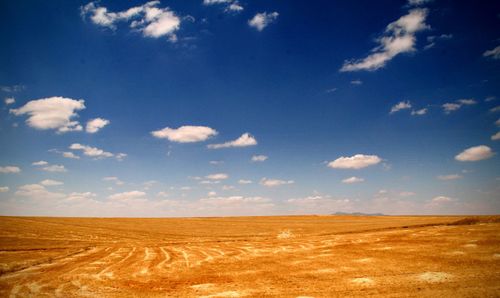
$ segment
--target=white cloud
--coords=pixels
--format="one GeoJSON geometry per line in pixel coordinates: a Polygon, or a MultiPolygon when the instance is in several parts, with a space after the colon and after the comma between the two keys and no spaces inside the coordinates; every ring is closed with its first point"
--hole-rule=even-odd
{"type": "Polygon", "coordinates": [[[18,92],[24,90],[26,87],[23,85],[13,85],[11,86],[0,86],[0,90],[3,92],[12,93],[18,92]]]}
{"type": "Polygon", "coordinates": [[[493,49],[485,51],[483,54],[484,57],[490,57],[495,60],[500,59],[500,46],[498,46],[493,49]]]}
{"type": "Polygon", "coordinates": [[[15,98],[11,97],[7,98],[5,98],[4,102],[6,105],[10,105],[15,103],[15,98]]]}
{"type": "Polygon", "coordinates": [[[73,152],[62,152],[62,156],[66,158],[75,159],[80,159],[80,156],[75,155],[73,152]]]}
{"type": "Polygon", "coordinates": [[[224,180],[229,178],[230,177],[226,174],[224,173],[215,173],[217,174],[213,174],[205,176],[206,179],[213,180],[224,180]]]}
{"type": "Polygon", "coordinates": [[[496,107],[491,108],[489,111],[493,113],[495,112],[499,112],[500,110],[500,106],[496,106],[496,107]]]}
{"type": "Polygon", "coordinates": [[[225,11],[226,12],[239,12],[245,9],[243,7],[238,1],[230,0],[204,0],[203,3],[205,6],[216,5],[222,4],[226,6],[225,11]]]}
{"type": "Polygon", "coordinates": [[[155,138],[163,138],[167,139],[172,142],[186,143],[199,142],[204,141],[218,134],[218,132],[210,127],[202,126],[182,126],[176,129],[166,127],[160,130],[150,132],[155,138]]]}
{"type": "Polygon", "coordinates": [[[88,121],[86,125],[86,132],[89,133],[95,133],[110,123],[110,121],[106,119],[100,118],[96,118],[88,121]]]}
{"type": "Polygon", "coordinates": [[[478,161],[491,158],[494,154],[494,153],[490,147],[484,145],[481,145],[477,146],[471,147],[467,149],[455,156],[455,159],[459,161],[478,161]]]}
{"type": "Polygon", "coordinates": [[[412,110],[411,115],[415,115],[419,116],[424,115],[427,113],[427,108],[421,108],[423,109],[416,110],[412,110]]]}
{"type": "Polygon", "coordinates": [[[64,198],[66,196],[62,193],[56,193],[48,191],[43,185],[35,184],[27,184],[29,185],[24,185],[19,187],[15,193],[16,196],[20,196],[30,198],[38,201],[49,200],[55,200],[64,198]]]}
{"type": "Polygon", "coordinates": [[[459,99],[452,103],[446,103],[442,105],[443,109],[446,114],[448,114],[461,108],[462,106],[467,105],[473,105],[477,103],[478,102],[473,99],[459,99]]]}
{"type": "Polygon", "coordinates": [[[212,149],[228,148],[233,147],[245,147],[250,146],[257,145],[257,141],[256,140],[253,136],[248,133],[243,133],[238,139],[220,144],[211,144],[207,145],[207,148],[212,149]]]}
{"type": "Polygon", "coordinates": [[[302,215],[305,212],[309,213],[330,214],[336,211],[349,211],[353,208],[351,200],[347,199],[335,199],[328,195],[315,194],[313,195],[301,198],[296,198],[288,199],[287,203],[297,208],[302,215]]]}
{"type": "Polygon", "coordinates": [[[122,185],[125,183],[118,178],[118,177],[113,176],[109,176],[107,177],[103,177],[102,180],[105,181],[112,182],[116,184],[117,185],[122,185]]]}
{"type": "Polygon", "coordinates": [[[209,164],[214,165],[219,165],[225,163],[222,161],[210,161],[209,164]]]}
{"type": "Polygon", "coordinates": [[[0,166],[0,173],[17,173],[21,172],[21,169],[19,167],[15,166],[0,166]]]}
{"type": "Polygon", "coordinates": [[[440,180],[446,180],[444,181],[450,180],[454,180],[463,178],[463,176],[458,174],[451,174],[447,175],[440,175],[436,177],[440,180]]]}
{"type": "Polygon", "coordinates": [[[270,24],[276,21],[280,13],[276,12],[269,13],[265,12],[262,12],[264,13],[257,13],[253,18],[248,21],[249,26],[261,31],[270,24]]]}
{"type": "Polygon", "coordinates": [[[432,202],[437,203],[443,203],[450,202],[454,201],[454,199],[446,196],[437,196],[432,199],[432,202]]]}
{"type": "Polygon", "coordinates": [[[65,184],[63,182],[49,179],[47,179],[40,182],[40,184],[44,186],[56,186],[65,184]]]}
{"type": "Polygon", "coordinates": [[[230,12],[240,12],[244,10],[244,7],[237,1],[235,1],[228,6],[225,11],[230,12]]]}
{"type": "Polygon", "coordinates": [[[414,6],[418,6],[426,4],[433,1],[434,0],[409,0],[408,3],[409,5],[414,6]]]}
{"type": "Polygon", "coordinates": [[[127,154],[123,153],[117,153],[115,156],[115,158],[119,161],[123,161],[124,158],[128,156],[127,154]]]}
{"type": "Polygon", "coordinates": [[[416,195],[416,193],[408,191],[402,191],[404,192],[400,192],[399,195],[403,197],[407,197],[416,195]]]}
{"type": "Polygon", "coordinates": [[[169,41],[174,42],[178,39],[175,34],[180,28],[181,19],[168,7],[163,8],[159,8],[160,1],[150,1],[142,5],[130,8],[126,10],[118,12],[108,12],[107,7],[101,7],[96,5],[97,2],[91,2],[86,5],[81,7],[81,13],[84,17],[90,14],[90,20],[96,25],[112,29],[116,29],[116,23],[121,22],[130,22],[130,29],[141,32],[145,37],[158,38],[164,36],[168,37],[169,41]]]}
{"type": "Polygon", "coordinates": [[[496,97],[494,96],[490,96],[486,97],[484,101],[487,102],[495,101],[496,99],[496,97]]]}
{"type": "Polygon", "coordinates": [[[146,195],[146,193],[141,191],[135,191],[137,190],[133,191],[118,193],[108,196],[108,199],[111,201],[125,203],[137,202],[141,202],[148,201],[144,198],[146,195]]]}
{"type": "Polygon", "coordinates": [[[32,165],[35,166],[41,166],[48,165],[48,162],[43,160],[39,160],[41,161],[33,162],[32,165]]]}
{"type": "Polygon", "coordinates": [[[254,155],[253,157],[252,155],[251,161],[256,162],[263,162],[267,160],[268,158],[268,156],[264,155],[254,155]]]}
{"type": "Polygon", "coordinates": [[[108,158],[112,157],[115,155],[113,153],[107,152],[103,150],[98,148],[80,144],[79,143],[75,143],[70,145],[69,149],[74,150],[80,150],[82,151],[84,155],[92,157],[97,159],[108,158]]]}
{"type": "Polygon", "coordinates": [[[342,180],[342,183],[349,184],[359,183],[365,181],[365,179],[363,178],[361,178],[353,176],[354,177],[347,178],[342,180]]]}
{"type": "Polygon", "coordinates": [[[210,191],[210,193],[209,191],[207,195],[211,197],[215,196],[218,194],[214,191],[210,191]]]}
{"type": "Polygon", "coordinates": [[[78,116],[76,111],[85,109],[84,100],[77,100],[61,97],[52,97],[48,98],[40,99],[30,101],[23,106],[17,109],[11,109],[10,112],[17,116],[28,114],[27,124],[31,127],[41,130],[55,129],[58,133],[62,133],[70,131],[80,131],[83,129],[79,122],[71,119],[78,116]]]}
{"type": "Polygon", "coordinates": [[[9,191],[9,187],[5,186],[6,187],[0,187],[0,193],[8,192],[9,191]]]}
{"type": "Polygon", "coordinates": [[[392,114],[401,110],[406,109],[410,109],[412,106],[410,102],[411,101],[402,101],[392,107],[390,111],[390,114],[392,114]]]}
{"type": "Polygon", "coordinates": [[[495,125],[498,126],[500,126],[500,117],[499,119],[495,121],[495,125]]]}
{"type": "Polygon", "coordinates": [[[453,36],[452,34],[440,34],[442,35],[438,35],[428,36],[427,39],[428,44],[424,46],[424,50],[426,50],[430,49],[434,47],[438,41],[444,40],[448,40],[454,37],[453,36]]]}
{"type": "Polygon", "coordinates": [[[262,178],[260,182],[261,185],[268,187],[273,187],[290,184],[292,184],[295,182],[292,180],[288,180],[288,181],[276,179],[272,179],[262,178]]]}
{"type": "Polygon", "coordinates": [[[500,140],[500,132],[497,132],[497,133],[491,136],[491,140],[495,141],[500,140]]]}
{"type": "Polygon", "coordinates": [[[378,164],[383,160],[375,155],[371,155],[357,154],[348,158],[343,156],[335,160],[328,163],[329,167],[337,169],[359,169],[378,164]]]}
{"type": "Polygon", "coordinates": [[[237,182],[240,184],[249,184],[254,183],[250,180],[241,179],[237,182]]]}
{"type": "Polygon", "coordinates": [[[372,50],[373,54],[368,55],[365,59],[345,61],[340,71],[345,72],[364,70],[373,71],[385,66],[385,64],[399,54],[409,52],[415,51],[414,46],[416,42],[415,33],[430,28],[425,22],[428,11],[425,9],[418,8],[410,10],[408,14],[391,23],[386,27],[385,34],[376,40],[380,45],[372,50]]]}
{"type": "Polygon", "coordinates": [[[457,100],[458,103],[462,105],[472,105],[477,104],[477,101],[473,99],[461,99],[457,100]]]}
{"type": "Polygon", "coordinates": [[[52,172],[67,172],[67,170],[64,165],[49,165],[42,168],[43,171],[52,172]]]}
{"type": "Polygon", "coordinates": [[[350,83],[350,84],[355,85],[362,85],[363,82],[362,81],[358,79],[359,80],[352,80],[350,83]]]}
{"type": "Polygon", "coordinates": [[[224,4],[230,3],[234,0],[204,0],[203,3],[203,4],[209,6],[207,5],[224,4]]]}

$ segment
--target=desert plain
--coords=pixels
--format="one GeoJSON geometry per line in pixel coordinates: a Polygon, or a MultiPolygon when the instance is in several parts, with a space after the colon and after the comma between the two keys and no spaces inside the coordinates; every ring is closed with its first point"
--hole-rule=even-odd
{"type": "Polygon", "coordinates": [[[5,297],[348,297],[370,296],[393,297],[500,297],[500,216],[467,217],[463,216],[277,216],[271,217],[178,218],[61,218],[39,217],[0,217],[0,296],[5,297]]]}

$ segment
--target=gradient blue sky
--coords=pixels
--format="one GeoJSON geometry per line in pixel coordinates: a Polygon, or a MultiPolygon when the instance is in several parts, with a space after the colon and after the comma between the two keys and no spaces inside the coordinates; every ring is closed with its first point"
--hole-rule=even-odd
{"type": "Polygon", "coordinates": [[[259,1],[213,0],[181,1],[96,1],[1,1],[0,6],[0,95],[2,99],[0,114],[0,215],[107,216],[203,216],[291,214],[327,214],[337,212],[380,212],[388,214],[475,214],[500,213],[499,121],[500,115],[500,5],[493,0],[474,3],[467,1],[259,1]],[[247,142],[227,143],[226,148],[210,149],[206,145],[232,142],[248,132],[247,142]],[[100,118],[108,125],[87,130],[87,122],[100,118]],[[191,126],[188,137],[180,127],[191,126]],[[251,157],[266,156],[255,162],[251,157]]]}

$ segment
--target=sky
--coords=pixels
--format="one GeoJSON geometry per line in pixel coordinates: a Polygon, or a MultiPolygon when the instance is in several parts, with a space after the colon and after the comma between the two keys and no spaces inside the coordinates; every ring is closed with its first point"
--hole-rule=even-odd
{"type": "Polygon", "coordinates": [[[234,0],[148,1],[34,1],[1,1],[0,6],[0,143],[0,215],[146,217],[330,214],[338,212],[354,212],[395,214],[499,214],[500,206],[500,5],[494,1],[482,2],[434,0],[384,1],[254,1],[234,0]]]}

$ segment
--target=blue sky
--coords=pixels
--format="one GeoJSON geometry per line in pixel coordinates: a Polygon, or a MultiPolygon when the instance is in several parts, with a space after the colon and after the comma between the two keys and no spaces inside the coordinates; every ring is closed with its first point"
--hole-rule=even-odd
{"type": "Polygon", "coordinates": [[[500,212],[499,130],[500,126],[500,7],[492,1],[475,4],[459,1],[318,1],[314,2],[215,0],[179,1],[95,1],[3,1],[0,5],[0,34],[4,42],[0,50],[0,141],[0,215],[107,216],[212,216],[290,214],[327,214],[337,212],[380,212],[388,214],[484,214],[500,212]]]}

